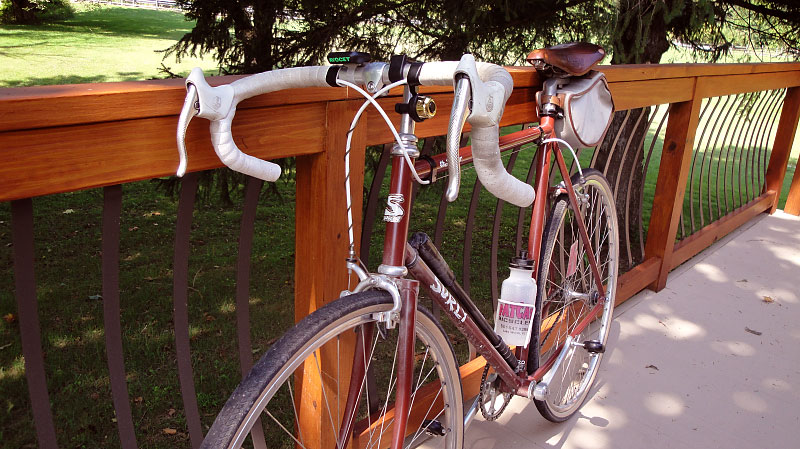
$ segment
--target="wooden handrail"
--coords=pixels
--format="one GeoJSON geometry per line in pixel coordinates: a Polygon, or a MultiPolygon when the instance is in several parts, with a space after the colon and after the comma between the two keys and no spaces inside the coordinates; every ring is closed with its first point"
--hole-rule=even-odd
{"type": "MultiPolygon", "coordinates": [[[[0,88],[0,131],[19,130],[47,127],[176,115],[181,106],[185,90],[183,79],[132,81],[110,83],[96,83],[6,88],[0,88]],[[53,111],[70,111],[69,114],[53,114],[53,111]]],[[[597,69],[605,73],[610,83],[696,77],[739,75],[800,71],[800,63],[763,63],[759,64],[678,64],[601,66],[597,69]]],[[[240,108],[273,106],[358,98],[346,89],[306,88],[262,95],[243,103],[240,108]]],[[[514,78],[515,88],[538,87],[541,83],[534,69],[527,67],[508,67],[514,78]]],[[[226,84],[243,77],[242,75],[211,76],[206,79],[212,85],[226,84]]],[[[447,87],[422,89],[428,92],[449,92],[447,87]]],[[[397,89],[391,94],[399,97],[401,90],[397,89]]]]}
{"type": "MultiPolygon", "coordinates": [[[[184,91],[182,79],[0,89],[0,149],[4,162],[0,169],[0,201],[5,201],[172,175],[176,167],[175,129],[184,91]]],[[[687,101],[694,95],[693,88],[696,78],[700,97],[800,85],[800,64],[795,63],[706,65],[700,64],[601,66],[608,77],[618,110],[657,104],[687,101]]],[[[322,152],[326,104],[331,101],[360,100],[348,89],[312,88],[270,93],[243,102],[235,120],[234,135],[242,147],[256,156],[268,159],[322,152]]],[[[516,86],[502,122],[509,124],[535,120],[534,94],[541,84],[534,69],[525,67],[510,67],[516,86]]],[[[210,146],[207,127],[203,120],[195,120],[187,135],[187,146],[190,153],[190,172],[221,166],[210,146]]],[[[419,126],[420,136],[446,133],[446,113],[419,126]]],[[[390,141],[389,132],[380,126],[369,126],[366,144],[371,145],[390,141]]],[[[435,95],[441,110],[447,110],[450,103],[448,86],[423,89],[435,95]]],[[[231,82],[240,76],[210,77],[211,84],[231,82]]],[[[400,96],[398,88],[390,96],[400,96]]],[[[396,100],[387,98],[381,101],[390,103],[396,100]]]]}

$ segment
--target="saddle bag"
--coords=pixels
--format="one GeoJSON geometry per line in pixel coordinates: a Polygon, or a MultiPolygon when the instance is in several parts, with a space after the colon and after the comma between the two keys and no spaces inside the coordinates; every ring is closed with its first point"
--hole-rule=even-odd
{"type": "MultiPolygon", "coordinates": [[[[563,111],[563,119],[556,119],[555,126],[556,135],[567,142],[574,148],[593,147],[601,143],[610,124],[615,109],[607,81],[601,72],[592,71],[578,78],[569,78],[570,82],[563,86],[559,84],[556,95],[550,98],[550,102],[560,106],[563,111]]],[[[542,91],[537,93],[537,104],[542,105],[542,91]]]]}

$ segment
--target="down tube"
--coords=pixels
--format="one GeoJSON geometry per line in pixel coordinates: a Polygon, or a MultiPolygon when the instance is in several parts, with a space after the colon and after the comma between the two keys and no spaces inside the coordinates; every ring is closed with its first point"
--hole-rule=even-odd
{"type": "Polygon", "coordinates": [[[523,381],[508,364],[480,330],[477,325],[468,315],[457,301],[442,284],[410,245],[406,245],[405,256],[406,265],[412,277],[420,282],[421,286],[426,289],[430,296],[449,317],[458,329],[496,371],[506,384],[510,386],[516,391],[523,386],[523,381]]]}

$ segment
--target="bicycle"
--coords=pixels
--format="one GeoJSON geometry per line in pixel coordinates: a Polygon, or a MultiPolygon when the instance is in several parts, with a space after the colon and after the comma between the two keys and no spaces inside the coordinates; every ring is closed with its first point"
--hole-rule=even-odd
{"type": "MultiPolygon", "coordinates": [[[[557,422],[568,419],[582,404],[594,381],[606,344],[614,304],[618,258],[617,220],[610,185],[598,171],[585,168],[571,178],[559,145],[572,146],[563,139],[564,103],[559,90],[589,71],[603,56],[601,48],[587,44],[554,47],[530,55],[540,74],[547,76],[540,101],[540,124],[499,138],[498,124],[514,82],[503,67],[477,62],[468,54],[458,62],[419,63],[394,55],[389,63],[371,62],[367,54],[353,52],[329,54],[330,66],[293,68],[261,73],[218,87],[209,87],[198,68],[186,79],[187,94],[178,127],[179,175],[187,168],[183,136],[190,120],[196,115],[211,120],[212,141],[221,160],[232,169],[273,182],[281,171],[273,164],[241,153],[233,141],[229,128],[238,102],[251,96],[291,87],[348,86],[367,98],[352,121],[345,158],[349,158],[350,134],[366,106],[376,106],[395,136],[389,196],[384,217],[386,227],[383,260],[376,273],[369,273],[355,256],[351,209],[348,201],[350,252],[346,264],[359,280],[358,286],[309,315],[273,344],[232,394],[206,436],[202,447],[241,447],[250,436],[253,447],[279,446],[318,447],[324,442],[335,442],[336,447],[413,447],[432,437],[442,440],[447,448],[462,448],[464,428],[479,411],[489,420],[498,418],[514,394],[532,399],[545,419],[557,422]],[[408,237],[412,183],[432,181],[434,171],[448,169],[447,197],[452,202],[458,195],[461,165],[472,160],[482,184],[497,197],[521,207],[533,206],[527,251],[517,258],[532,268],[538,282],[529,344],[512,348],[501,339],[461,286],[432,242],[422,233],[408,237]],[[420,285],[487,362],[478,396],[464,406],[459,368],[451,343],[440,323],[417,301],[420,285]],[[435,115],[435,103],[417,91],[419,85],[447,85],[454,84],[454,102],[448,129],[446,154],[423,161],[415,144],[414,124],[435,115]],[[500,150],[527,142],[538,142],[536,188],[511,176],[501,164],[500,150]],[[397,86],[404,86],[403,102],[395,108],[401,115],[401,130],[395,130],[375,99],[397,86]],[[460,135],[467,120],[471,125],[472,147],[459,148],[460,135]],[[548,184],[552,159],[565,181],[552,187],[548,184]]],[[[346,172],[346,189],[349,201],[349,176],[346,172]]]]}

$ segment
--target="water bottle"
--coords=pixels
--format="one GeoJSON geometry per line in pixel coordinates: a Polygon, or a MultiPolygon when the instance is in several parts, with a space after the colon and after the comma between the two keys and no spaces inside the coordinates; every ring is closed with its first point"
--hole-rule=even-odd
{"type": "Polygon", "coordinates": [[[498,300],[498,306],[495,316],[495,332],[502,337],[507,344],[514,346],[527,346],[530,338],[535,308],[535,300],[537,292],[536,283],[533,277],[533,260],[527,258],[527,252],[523,250],[518,257],[512,258],[510,265],[510,276],[502,282],[500,298],[498,300]]]}

